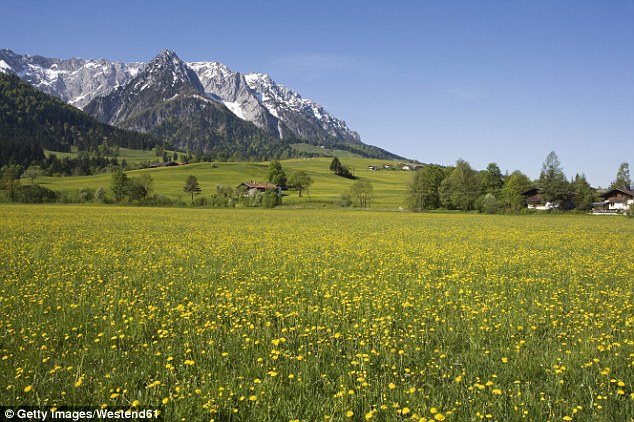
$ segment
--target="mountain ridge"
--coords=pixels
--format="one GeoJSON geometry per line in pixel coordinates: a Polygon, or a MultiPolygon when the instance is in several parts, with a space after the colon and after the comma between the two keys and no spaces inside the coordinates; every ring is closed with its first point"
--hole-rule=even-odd
{"type": "MultiPolygon", "coordinates": [[[[20,55],[6,49],[0,51],[0,71],[13,73],[41,90],[80,108],[102,121],[129,129],[151,132],[156,128],[147,122],[162,123],[155,118],[142,122],[133,116],[147,115],[157,102],[171,101],[180,96],[191,95],[191,101],[200,102],[205,98],[225,107],[239,120],[253,125],[264,132],[271,139],[277,139],[287,143],[302,142],[329,147],[344,147],[366,156],[375,156],[379,158],[402,158],[387,151],[363,143],[358,133],[349,129],[344,121],[333,116],[314,101],[302,98],[300,94],[274,81],[270,76],[259,73],[240,74],[219,62],[184,62],[173,51],[163,50],[147,63],[131,63],[111,62],[105,59],[51,59],[40,56],[20,55]],[[151,85],[161,86],[144,100],[138,99],[148,95],[142,92],[151,85]],[[167,68],[172,76],[161,75],[161,71],[167,68]],[[140,83],[139,76],[144,74],[145,80],[140,83]]],[[[185,139],[176,139],[176,146],[185,144],[185,139]]],[[[197,146],[207,149],[202,141],[197,146]]],[[[168,138],[175,139],[173,135],[168,133],[168,138]]]]}

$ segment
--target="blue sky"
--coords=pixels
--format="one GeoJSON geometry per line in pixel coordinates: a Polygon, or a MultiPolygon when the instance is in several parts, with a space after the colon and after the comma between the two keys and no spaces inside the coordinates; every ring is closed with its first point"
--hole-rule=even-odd
{"type": "Polygon", "coordinates": [[[147,61],[164,48],[172,49],[185,61],[219,60],[237,72],[266,72],[275,80],[321,104],[359,133],[363,141],[423,162],[451,164],[461,157],[480,170],[490,162],[497,162],[503,171],[519,169],[535,179],[549,151],[555,150],[568,177],[584,172],[592,185],[605,187],[614,179],[620,162],[627,161],[634,168],[634,1],[401,1],[159,1],[67,1],[51,3],[29,0],[4,0],[0,20],[0,48],[9,48],[18,53],[58,57],[105,58],[122,61],[147,61]]]}

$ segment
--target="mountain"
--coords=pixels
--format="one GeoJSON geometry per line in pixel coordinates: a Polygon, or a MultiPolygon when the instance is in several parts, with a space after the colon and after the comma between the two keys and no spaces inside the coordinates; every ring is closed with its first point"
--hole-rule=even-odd
{"type": "Polygon", "coordinates": [[[44,92],[57,97],[70,104],[81,109],[95,97],[108,94],[114,89],[125,84],[135,76],[145,64],[139,63],[129,63],[111,62],[105,59],[93,60],[88,60],[76,58],[65,60],[46,58],[39,56],[18,55],[10,50],[4,49],[0,51],[0,70],[15,74],[44,92]]]}
{"type": "Polygon", "coordinates": [[[261,102],[257,93],[250,88],[244,76],[237,72],[234,72],[223,64],[216,62],[193,62],[187,64],[196,73],[207,95],[222,103],[239,118],[253,123],[259,128],[264,130],[273,136],[280,138],[284,138],[284,133],[288,131],[285,127],[261,102]]]}
{"type": "Polygon", "coordinates": [[[334,117],[318,104],[310,100],[304,99],[296,92],[273,81],[268,75],[259,73],[251,73],[244,76],[249,87],[256,92],[260,101],[269,112],[287,125],[293,134],[303,139],[317,139],[326,141],[330,138],[345,142],[360,143],[360,136],[348,128],[345,122],[334,117]]]}
{"type": "Polygon", "coordinates": [[[43,158],[40,154],[42,148],[58,151],[70,151],[71,146],[75,146],[80,150],[96,149],[102,143],[136,149],[147,149],[155,146],[159,140],[150,135],[132,132],[110,126],[100,122],[78,109],[54,97],[42,92],[14,75],[0,73],[0,138],[1,162],[7,164],[12,156],[16,162],[28,162],[43,158]],[[29,150],[33,152],[27,158],[23,152],[29,150]]]}
{"type": "MultiPolygon", "coordinates": [[[[224,138],[222,144],[230,144],[232,133],[222,132],[227,125],[241,128],[238,133],[248,132],[250,136],[277,140],[274,150],[284,143],[289,151],[291,144],[300,142],[353,151],[361,155],[379,158],[401,158],[382,149],[363,144],[358,134],[348,128],[345,122],[331,115],[322,106],[275,82],[267,75],[257,73],[241,74],[218,62],[184,62],[173,52],[164,50],[147,64],[111,62],[105,59],[89,60],[77,58],[66,60],[16,54],[10,50],[0,50],[0,71],[13,73],[40,89],[84,110],[102,121],[130,129],[162,134],[176,147],[195,146],[204,150],[217,150],[221,147],[209,138],[224,138]],[[210,120],[201,119],[200,113],[187,117],[187,107],[199,110],[207,108],[210,120]],[[178,119],[185,119],[188,130],[183,131],[178,119]],[[253,124],[261,133],[247,128],[244,123],[253,124]],[[192,128],[194,120],[203,127],[192,128]],[[182,137],[186,135],[198,135],[196,139],[182,137]],[[223,115],[220,122],[213,116],[223,115]]],[[[236,145],[225,153],[241,152],[236,145]]]]}
{"type": "Polygon", "coordinates": [[[240,158],[262,159],[291,153],[288,144],[260,129],[250,122],[240,119],[225,106],[220,100],[206,92],[195,72],[173,52],[164,50],[153,59],[127,84],[116,89],[107,95],[95,98],[83,109],[101,121],[132,130],[151,133],[165,140],[174,148],[192,151],[207,151],[218,157],[238,154],[240,158]]]}

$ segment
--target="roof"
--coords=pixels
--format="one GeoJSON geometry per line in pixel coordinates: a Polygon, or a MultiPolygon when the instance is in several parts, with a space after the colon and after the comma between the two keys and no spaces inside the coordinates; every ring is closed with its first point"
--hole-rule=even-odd
{"type": "Polygon", "coordinates": [[[273,184],[269,183],[260,183],[252,181],[253,182],[243,182],[239,185],[241,186],[245,186],[249,189],[277,189],[278,185],[273,184]]]}
{"type": "Polygon", "coordinates": [[[526,196],[533,196],[537,194],[541,193],[542,189],[540,188],[533,187],[521,193],[521,195],[526,196]]]}
{"type": "Polygon", "coordinates": [[[148,168],[169,167],[167,166],[177,166],[181,165],[181,163],[173,161],[168,161],[166,162],[161,162],[148,165],[148,168]]]}
{"type": "Polygon", "coordinates": [[[602,197],[606,198],[610,196],[613,196],[613,194],[619,192],[631,197],[634,198],[634,191],[631,190],[624,187],[620,188],[613,188],[609,190],[601,195],[602,197]]]}

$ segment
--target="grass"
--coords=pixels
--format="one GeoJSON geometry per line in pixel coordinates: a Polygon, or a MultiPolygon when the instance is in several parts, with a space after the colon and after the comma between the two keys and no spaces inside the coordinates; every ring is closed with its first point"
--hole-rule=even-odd
{"type": "Polygon", "coordinates": [[[632,290],[634,227],[629,219],[604,219],[587,216],[495,216],[456,214],[425,214],[348,210],[171,209],[159,208],[0,205],[0,239],[0,405],[86,405],[113,408],[161,407],[167,420],[252,420],[267,421],[368,420],[601,420],[628,421],[634,413],[634,299],[632,290]]]}
{"type": "MultiPolygon", "coordinates": [[[[171,198],[187,201],[187,194],[182,192],[187,176],[192,175],[196,176],[203,191],[201,195],[208,197],[215,192],[215,185],[227,185],[235,187],[242,182],[254,180],[264,182],[268,163],[226,162],[190,164],[181,166],[127,171],[130,177],[137,177],[144,173],[149,173],[154,181],[154,192],[171,198]]],[[[329,170],[331,158],[316,158],[312,159],[293,159],[281,161],[287,176],[297,170],[305,170],[314,181],[309,194],[299,198],[298,193],[289,192],[283,204],[312,206],[324,204],[332,205],[339,195],[349,189],[354,181],[333,175],[329,170]]],[[[374,190],[374,197],[370,205],[375,208],[396,208],[403,206],[407,183],[412,176],[412,172],[391,170],[372,171],[368,169],[368,165],[381,165],[386,161],[351,157],[341,160],[356,176],[372,183],[374,190]]],[[[96,189],[103,186],[109,192],[111,177],[108,173],[94,176],[60,177],[42,177],[37,179],[38,183],[48,188],[63,192],[75,192],[83,188],[96,189]]]]}
{"type": "MultiPolygon", "coordinates": [[[[117,157],[118,161],[126,160],[129,165],[136,165],[144,163],[152,163],[160,161],[156,155],[154,150],[138,150],[134,149],[120,148],[117,157]]],[[[73,146],[71,152],[60,152],[45,150],[45,154],[47,157],[54,153],[59,159],[67,157],[75,158],[78,157],[77,148],[73,146]]],[[[171,160],[174,151],[168,150],[166,152],[171,160]]],[[[179,153],[180,158],[181,153],[179,153]]]]}

